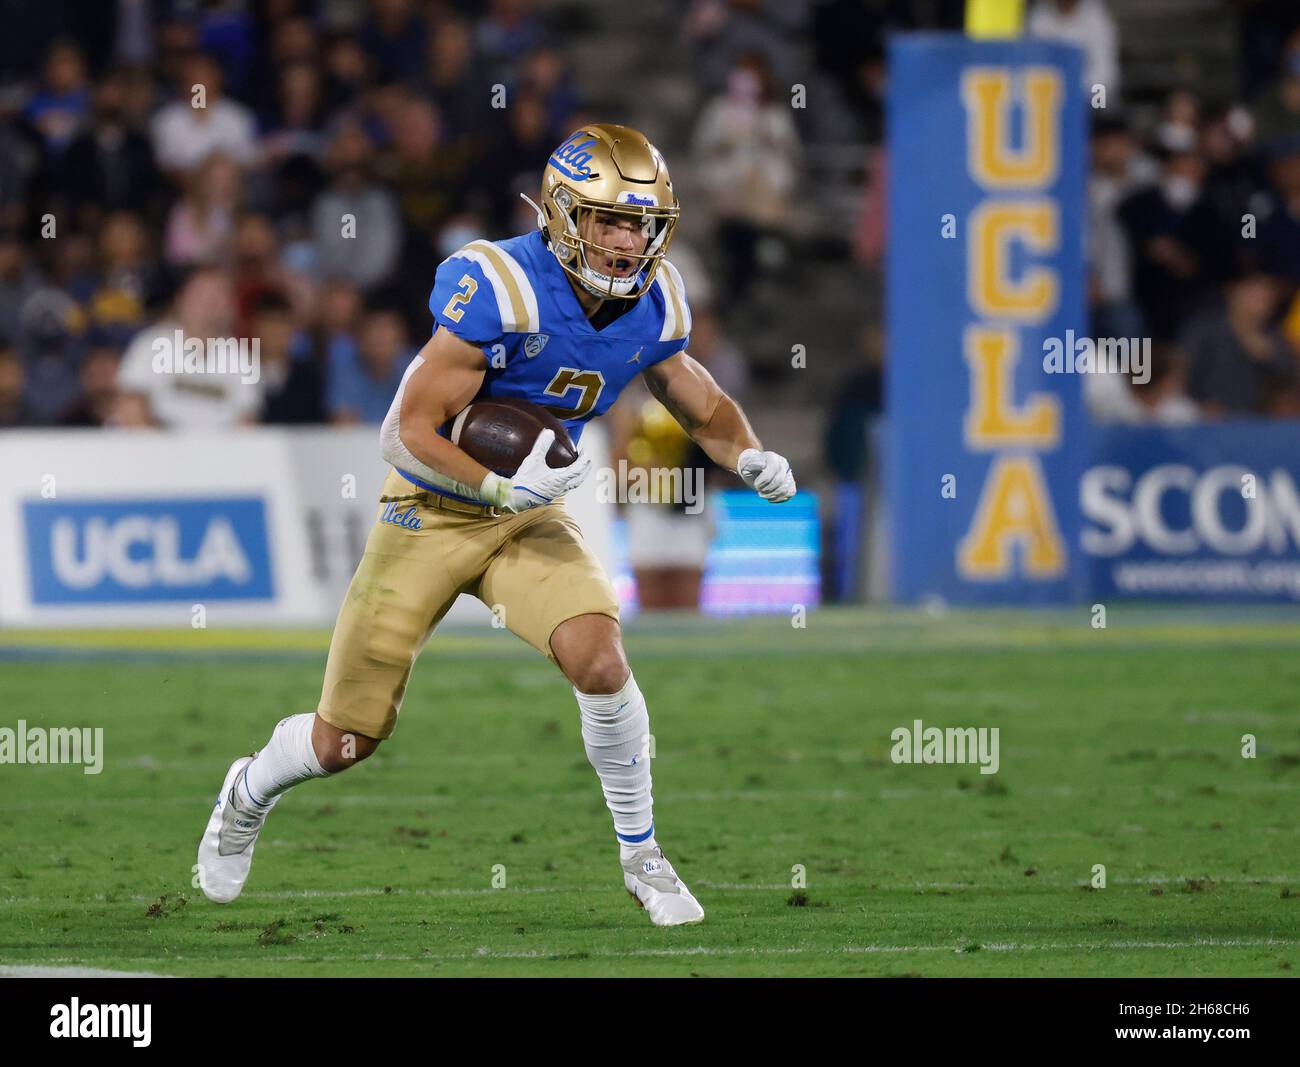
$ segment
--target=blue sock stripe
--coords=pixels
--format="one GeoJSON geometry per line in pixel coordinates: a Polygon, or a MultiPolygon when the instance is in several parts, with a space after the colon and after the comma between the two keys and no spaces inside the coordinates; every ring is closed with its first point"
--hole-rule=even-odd
{"type": "Polygon", "coordinates": [[[259,808],[266,807],[266,803],[257,799],[252,792],[247,780],[247,769],[250,764],[246,764],[241,772],[236,784],[237,789],[239,782],[242,782],[247,796],[254,806],[259,808]]]}
{"type": "Polygon", "coordinates": [[[654,826],[652,822],[650,829],[640,835],[632,836],[627,836],[616,833],[616,838],[620,841],[626,843],[640,843],[652,837],[654,832],[654,826]]]}

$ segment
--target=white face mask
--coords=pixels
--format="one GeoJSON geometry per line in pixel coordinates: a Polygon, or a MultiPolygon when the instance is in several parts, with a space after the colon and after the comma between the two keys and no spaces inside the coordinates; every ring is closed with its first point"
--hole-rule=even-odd
{"type": "Polygon", "coordinates": [[[1196,199],[1199,192],[1198,184],[1191,178],[1181,175],[1165,177],[1161,184],[1162,192],[1168,204],[1176,210],[1186,210],[1196,199]]]}

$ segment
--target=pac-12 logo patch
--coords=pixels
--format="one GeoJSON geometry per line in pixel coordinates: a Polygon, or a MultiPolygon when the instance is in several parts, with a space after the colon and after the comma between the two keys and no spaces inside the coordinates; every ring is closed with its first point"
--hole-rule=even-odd
{"type": "Polygon", "coordinates": [[[549,340],[549,335],[543,334],[531,334],[526,337],[524,344],[524,351],[527,358],[532,359],[539,355],[546,346],[549,340]]]}

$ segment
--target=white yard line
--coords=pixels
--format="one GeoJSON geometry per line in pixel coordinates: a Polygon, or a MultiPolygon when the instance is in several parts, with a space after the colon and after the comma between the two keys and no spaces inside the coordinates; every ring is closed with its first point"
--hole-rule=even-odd
{"type": "Polygon", "coordinates": [[[0,977],[27,978],[169,978],[173,976],[159,974],[102,969],[73,966],[52,966],[47,964],[29,965],[0,966],[0,977]]]}
{"type": "MultiPolygon", "coordinates": [[[[910,892],[920,890],[974,890],[1003,891],[1014,888],[1076,889],[1090,885],[1088,879],[1066,880],[1019,876],[1001,882],[923,881],[884,882],[864,880],[854,883],[840,881],[830,884],[819,883],[814,873],[811,885],[798,890],[785,883],[712,882],[700,881],[691,883],[698,889],[722,892],[764,892],[779,893],[806,892],[813,897],[845,892],[910,892]]],[[[379,896],[408,897],[447,897],[525,894],[604,893],[617,890],[615,882],[582,886],[472,887],[355,887],[347,889],[314,889],[246,892],[239,897],[241,901],[305,900],[379,896]]],[[[1300,885],[1300,873],[1240,876],[1201,875],[1153,875],[1134,878],[1110,877],[1107,885],[1152,886],[1180,886],[1186,882],[1209,882],[1226,885],[1300,885]]],[[[0,898],[0,905],[108,903],[106,894],[97,894],[92,898],[26,897],[12,896],[0,898]]],[[[133,894],[115,897],[113,903],[153,903],[159,896],[133,894]]],[[[194,889],[190,899],[195,903],[204,904],[201,893],[194,889]]]]}
{"type": "MultiPolygon", "coordinates": [[[[779,801],[791,798],[843,801],[877,800],[888,801],[921,798],[983,798],[982,775],[975,773],[969,789],[908,787],[861,790],[844,788],[792,790],[757,788],[748,789],[679,791],[666,795],[659,803],[758,801],[779,801]]],[[[526,800],[538,803],[587,801],[587,792],[547,792],[522,795],[516,791],[496,792],[477,791],[464,795],[356,794],[341,796],[315,792],[302,794],[308,797],[319,797],[320,805],[351,806],[392,806],[400,810],[421,807],[496,803],[508,798],[514,805],[526,800]]],[[[1055,796],[1064,798],[1089,795],[1094,792],[1154,792],[1171,800],[1194,789],[1138,783],[1110,783],[1080,791],[1069,785],[1019,788],[1011,787],[1015,795],[1027,797],[1055,796]]],[[[95,797],[96,806],[120,804],[188,804],[210,809],[214,793],[147,797],[95,797]]],[[[1300,790],[1300,782],[1259,782],[1215,786],[1218,794],[1285,792],[1300,790]]],[[[68,807],[67,799],[48,799],[0,803],[0,811],[16,811],[68,807]]]]}
{"type": "MultiPolygon", "coordinates": [[[[484,945],[469,953],[390,954],[376,953],[342,957],[281,954],[265,951],[252,955],[203,957],[201,961],[217,968],[232,962],[356,963],[361,962],[455,962],[481,960],[569,960],[698,957],[775,957],[804,955],[821,956],[940,953],[964,954],[970,945],[950,944],[906,945],[873,944],[826,947],[803,946],[781,947],[736,947],[724,948],[704,946],[617,950],[580,950],[538,949],[523,951],[496,951],[484,945]]],[[[1204,948],[1260,948],[1300,946],[1300,939],[1223,939],[1205,938],[1188,940],[1134,940],[1103,942],[1047,943],[980,943],[977,951],[999,953],[1038,952],[1156,951],[1204,948]]],[[[126,963],[175,963],[195,958],[182,955],[117,957],[126,963]]],[[[77,962],[68,957],[49,960],[44,966],[77,962]]]]}

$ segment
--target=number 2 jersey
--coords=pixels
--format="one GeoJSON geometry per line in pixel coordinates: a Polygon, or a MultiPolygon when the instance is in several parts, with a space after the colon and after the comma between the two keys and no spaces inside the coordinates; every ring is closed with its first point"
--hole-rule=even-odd
{"type": "Polygon", "coordinates": [[[478,397],[514,397],[545,407],[562,420],[576,445],[586,422],[604,413],[637,374],[686,348],[691,322],[684,286],[675,266],[663,259],[652,285],[633,307],[599,330],[586,317],[565,271],[550,252],[539,230],[529,234],[499,242],[473,241],[439,265],[429,303],[437,324],[482,349],[488,365],[478,397]]]}

